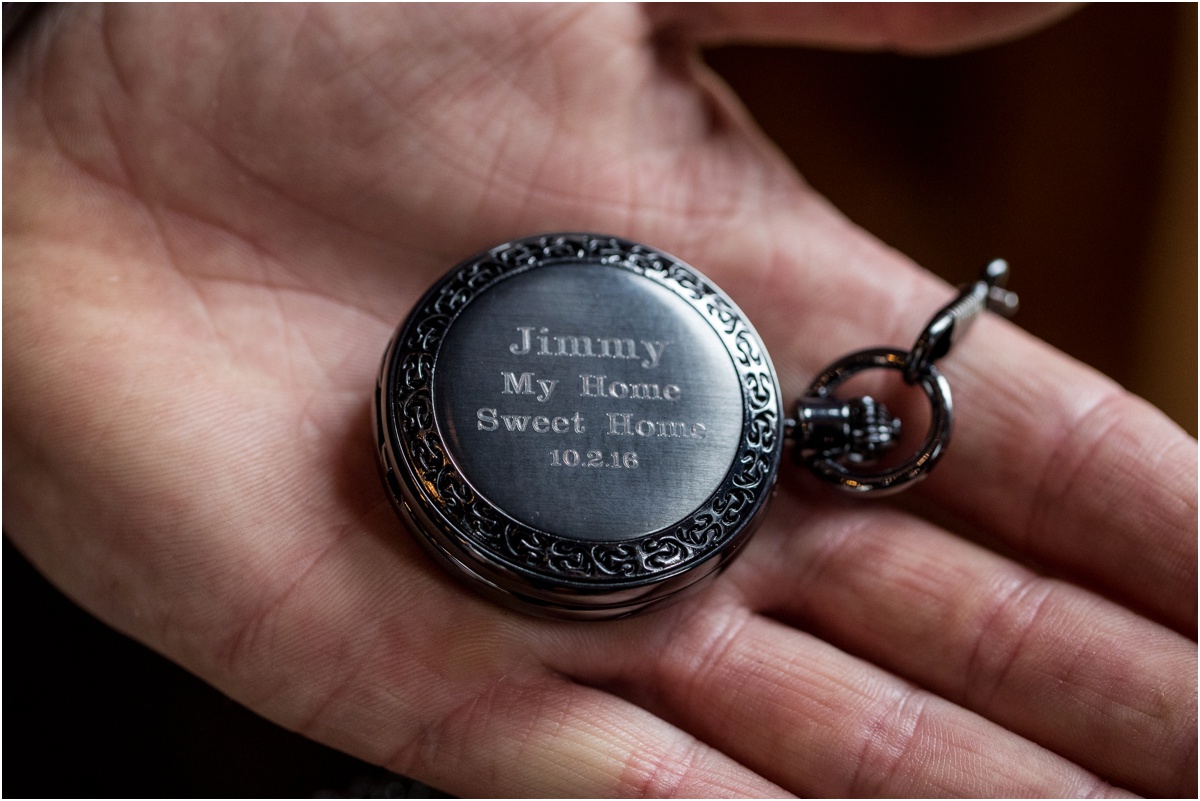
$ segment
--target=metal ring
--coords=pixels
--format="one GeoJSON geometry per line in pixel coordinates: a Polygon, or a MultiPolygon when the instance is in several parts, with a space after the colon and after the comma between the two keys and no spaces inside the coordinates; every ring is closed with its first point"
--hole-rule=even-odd
{"type": "MultiPolygon", "coordinates": [[[[819,477],[852,492],[871,492],[887,494],[924,477],[944,453],[952,432],[953,408],[949,385],[932,363],[928,363],[917,375],[915,383],[923,389],[930,402],[931,416],[929,428],[920,449],[903,464],[889,470],[877,473],[857,472],[841,462],[825,457],[813,457],[808,465],[819,477]]],[[[830,366],[810,384],[807,394],[823,398],[830,396],[844,381],[862,371],[878,368],[893,369],[905,374],[910,358],[909,352],[893,349],[869,349],[850,354],[830,366]]]]}

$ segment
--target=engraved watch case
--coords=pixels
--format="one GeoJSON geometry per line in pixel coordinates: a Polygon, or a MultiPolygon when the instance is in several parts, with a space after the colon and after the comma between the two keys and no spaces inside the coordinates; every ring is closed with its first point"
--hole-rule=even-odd
{"type": "Polygon", "coordinates": [[[550,234],[508,242],[460,263],[426,293],[392,338],[380,367],[375,414],[379,462],[392,502],[418,538],[439,561],[489,597],[526,612],[554,617],[605,618],[627,615],[675,600],[718,573],[751,534],[771,495],[782,448],[782,408],[775,373],[757,333],[730,299],[693,268],[664,253],[623,239],[587,234],[550,234]]]}

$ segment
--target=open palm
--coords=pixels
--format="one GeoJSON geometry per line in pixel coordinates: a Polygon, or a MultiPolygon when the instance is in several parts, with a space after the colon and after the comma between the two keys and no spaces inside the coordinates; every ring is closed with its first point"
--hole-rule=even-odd
{"type": "Polygon", "coordinates": [[[55,584],[106,621],[166,654],[256,711],[316,739],[458,794],[616,795],[941,794],[978,795],[1195,794],[1196,761],[1196,444],[1148,406],[1003,322],[983,320],[952,374],[961,417],[953,451],[918,495],[954,522],[952,531],[890,506],[844,502],[807,477],[786,476],[765,524],[743,555],[706,593],[653,616],[598,625],[531,620],[466,592],[425,556],[390,509],[376,473],[368,409],[378,360],[392,330],[427,286],[463,256],[521,234],[592,229],[645,241],[690,261],[730,293],[764,336],[789,399],[831,358],[864,345],[907,342],[949,290],[851,225],[806,188],[693,56],[696,43],[732,37],[934,48],[1004,33],[1019,20],[799,8],[491,7],[69,7],[44,20],[6,65],[4,131],[4,528],[55,584]]]}

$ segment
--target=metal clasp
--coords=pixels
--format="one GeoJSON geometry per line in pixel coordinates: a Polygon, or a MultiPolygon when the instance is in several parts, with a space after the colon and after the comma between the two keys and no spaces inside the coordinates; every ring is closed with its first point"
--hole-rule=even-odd
{"type": "Polygon", "coordinates": [[[921,374],[936,360],[945,356],[956,342],[964,335],[978,315],[986,309],[1010,318],[1017,312],[1019,305],[1018,297],[1015,293],[1004,288],[1010,272],[1007,261],[996,258],[987,265],[980,279],[962,287],[957,298],[934,315],[912,347],[905,372],[905,381],[911,385],[918,381],[921,374]]]}
{"type": "Polygon", "coordinates": [[[946,355],[984,309],[1012,317],[1019,305],[1016,294],[1003,288],[1010,272],[1006,262],[999,259],[989,262],[980,279],[961,288],[957,298],[935,314],[909,351],[888,348],[865,350],[850,354],[826,368],[810,385],[805,395],[796,403],[794,420],[787,420],[787,430],[795,441],[793,455],[820,477],[848,491],[887,494],[924,477],[945,452],[953,428],[953,403],[949,386],[933,363],[946,355]],[[930,403],[930,424],[922,444],[912,456],[897,467],[872,473],[860,468],[877,460],[898,442],[902,424],[882,404],[869,397],[839,399],[832,394],[847,379],[864,370],[877,368],[899,370],[907,384],[922,387],[930,403]]]}

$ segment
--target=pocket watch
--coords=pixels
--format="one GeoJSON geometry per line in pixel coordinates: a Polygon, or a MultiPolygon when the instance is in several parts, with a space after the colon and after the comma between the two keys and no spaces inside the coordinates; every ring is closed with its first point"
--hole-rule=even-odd
{"type": "Polygon", "coordinates": [[[933,318],[911,349],[867,349],[839,359],[817,377],[786,418],[775,371],[760,337],[732,300],[696,269],[660,250],[617,237],[583,233],[551,233],[509,241],[462,261],[430,288],[399,327],[386,349],[378,375],[374,414],[379,466],[392,503],[413,534],[442,565],[493,600],[534,615],[583,619],[611,619],[661,607],[701,588],[725,567],[752,535],[767,509],[787,442],[796,462],[851,493],[887,494],[925,476],[938,460],[950,439],[953,413],[950,389],[934,364],[981,310],[1015,311],[1016,296],[1003,289],[1008,267],[998,260],[933,318]],[[833,394],[848,377],[873,368],[896,370],[929,396],[930,429],[916,453],[896,466],[875,468],[876,459],[897,442],[901,422],[870,397],[842,399],[833,394]]]}

